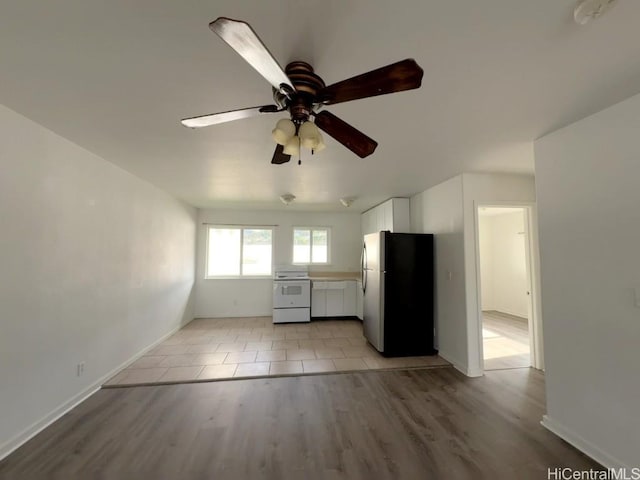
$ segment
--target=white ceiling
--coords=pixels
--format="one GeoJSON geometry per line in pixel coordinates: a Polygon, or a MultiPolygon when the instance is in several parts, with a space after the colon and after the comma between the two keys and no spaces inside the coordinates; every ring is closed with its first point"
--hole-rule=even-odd
{"type": "Polygon", "coordinates": [[[0,20],[0,102],[89,150],[198,207],[285,208],[277,198],[288,191],[296,195],[295,210],[344,210],[337,199],[347,196],[359,197],[350,210],[361,211],[392,196],[409,196],[464,171],[533,172],[532,139],[640,92],[640,1],[622,0],[608,15],[582,28],[572,22],[573,0],[266,0],[112,0],[108,1],[74,0],[2,0],[0,20]],[[336,105],[329,110],[380,142],[375,154],[362,160],[329,138],[322,154],[280,166],[269,164],[274,147],[270,133],[279,115],[264,116],[198,130],[186,129],[179,124],[179,118],[271,103],[271,86],[208,29],[208,23],[221,15],[248,21],[282,65],[297,58],[312,63],[327,84],[412,56],[425,70],[422,89],[336,105]]]}

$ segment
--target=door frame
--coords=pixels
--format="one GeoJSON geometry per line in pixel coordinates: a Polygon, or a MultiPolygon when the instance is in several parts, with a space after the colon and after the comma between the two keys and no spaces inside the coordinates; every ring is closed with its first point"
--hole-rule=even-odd
{"type": "Polygon", "coordinates": [[[479,208],[501,207],[522,208],[524,217],[525,235],[525,258],[527,274],[527,281],[530,293],[528,302],[529,324],[529,333],[531,364],[535,369],[544,370],[544,355],[542,326],[540,284],[540,267],[538,242],[537,213],[535,202],[474,202],[474,225],[476,261],[477,308],[478,316],[477,321],[479,345],[478,344],[479,359],[478,364],[483,375],[484,371],[484,352],[482,328],[482,306],[479,235],[479,208]]]}

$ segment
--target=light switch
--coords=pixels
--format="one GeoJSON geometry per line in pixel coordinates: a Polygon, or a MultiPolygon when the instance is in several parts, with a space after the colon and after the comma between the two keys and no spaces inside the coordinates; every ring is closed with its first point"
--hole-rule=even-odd
{"type": "Polygon", "coordinates": [[[638,308],[640,308],[640,287],[636,287],[634,290],[635,298],[635,306],[638,308]]]}

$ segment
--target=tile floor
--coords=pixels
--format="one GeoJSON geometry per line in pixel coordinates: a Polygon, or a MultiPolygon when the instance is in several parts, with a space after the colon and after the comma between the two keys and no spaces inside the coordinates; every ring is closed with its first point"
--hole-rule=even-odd
{"type": "Polygon", "coordinates": [[[324,320],[303,324],[273,324],[271,317],[250,317],[252,318],[196,319],[113,377],[104,386],[114,386],[201,381],[239,377],[256,377],[376,369],[445,366],[450,364],[437,356],[385,358],[368,344],[362,333],[362,322],[355,320],[324,320]]]}

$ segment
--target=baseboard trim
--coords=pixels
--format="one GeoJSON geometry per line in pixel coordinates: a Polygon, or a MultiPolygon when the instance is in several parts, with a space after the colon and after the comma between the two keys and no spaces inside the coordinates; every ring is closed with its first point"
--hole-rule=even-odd
{"type": "Polygon", "coordinates": [[[438,355],[445,360],[452,364],[454,368],[462,373],[466,376],[471,377],[479,377],[483,376],[483,370],[470,369],[469,367],[450,355],[446,352],[439,350],[438,355]]]}
{"type": "Polygon", "coordinates": [[[191,321],[185,323],[181,323],[159,339],[146,347],[112,370],[98,379],[89,386],[67,400],[39,420],[35,422],[18,434],[0,445],[0,460],[2,460],[50,425],[95,393],[101,389],[102,384],[121,370],[125,368],[140,358],[147,352],[161,343],[191,321]]]}
{"type": "Polygon", "coordinates": [[[472,368],[468,368],[466,373],[465,374],[469,377],[475,378],[484,376],[484,370],[480,369],[472,368]]]}
{"type": "Polygon", "coordinates": [[[53,410],[43,418],[37,421],[21,432],[0,446],[0,460],[2,460],[43,430],[99,390],[102,382],[98,381],[93,384],[88,388],[84,390],[53,410]]]}
{"type": "Polygon", "coordinates": [[[495,309],[483,309],[482,312],[485,313],[490,313],[505,314],[511,316],[516,317],[525,321],[528,321],[528,314],[524,313],[526,314],[517,313],[510,311],[502,309],[497,309],[493,308],[495,309]]]}
{"type": "Polygon", "coordinates": [[[622,468],[626,468],[630,471],[631,467],[626,465],[622,462],[591,443],[547,415],[544,415],[541,424],[547,429],[606,468],[611,469],[622,468]]]}
{"type": "Polygon", "coordinates": [[[270,317],[272,316],[272,309],[268,313],[260,312],[248,313],[246,312],[241,314],[236,312],[219,312],[212,314],[204,314],[200,313],[195,315],[194,319],[220,319],[235,318],[239,319],[253,317],[257,318],[270,317]]]}

